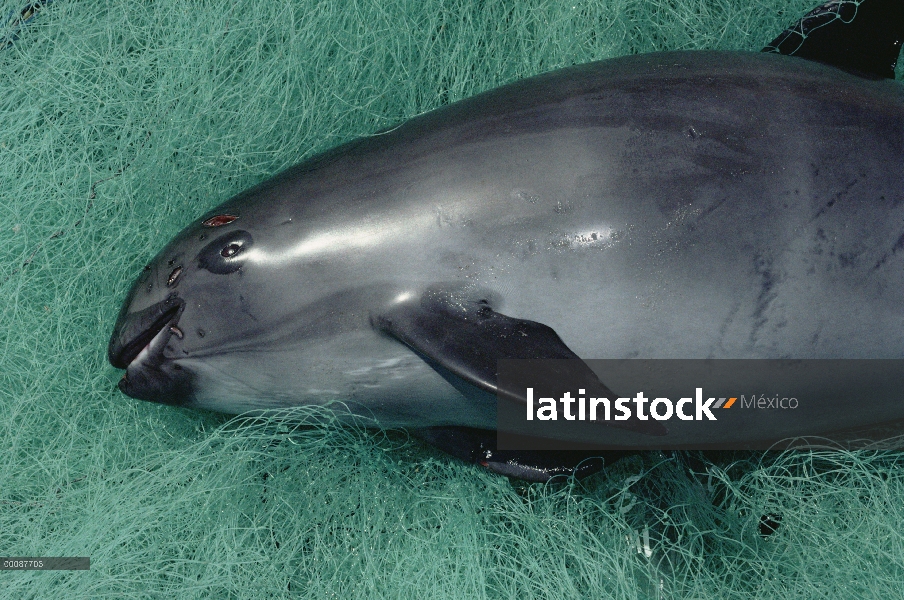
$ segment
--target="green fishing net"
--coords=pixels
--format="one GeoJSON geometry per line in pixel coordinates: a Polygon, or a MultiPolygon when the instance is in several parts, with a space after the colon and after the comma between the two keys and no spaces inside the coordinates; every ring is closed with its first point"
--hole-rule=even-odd
{"type": "Polygon", "coordinates": [[[341,428],[309,410],[285,420],[239,420],[127,399],[115,389],[120,373],[105,362],[106,343],[125,291],[143,264],[192,219],[239,191],[318,151],[480,91],[546,70],[621,55],[669,49],[758,49],[810,8],[813,0],[602,0],[482,2],[477,0],[99,1],[10,2],[0,1],[0,318],[0,554],[7,556],[90,556],[89,571],[0,571],[0,596],[11,598],[641,598],[841,598],[898,596],[904,579],[904,457],[898,453],[823,451],[707,457],[651,453],[631,457],[581,482],[521,484],[450,459],[400,433],[341,428]]]}

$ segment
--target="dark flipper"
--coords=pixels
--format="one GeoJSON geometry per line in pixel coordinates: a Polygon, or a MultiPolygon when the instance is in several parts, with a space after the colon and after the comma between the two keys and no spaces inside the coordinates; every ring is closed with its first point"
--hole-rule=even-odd
{"type": "Polygon", "coordinates": [[[495,444],[496,432],[460,427],[434,427],[415,431],[418,437],[445,452],[467,462],[479,464],[496,473],[529,481],[544,482],[556,476],[574,476],[580,479],[599,471],[607,464],[629,453],[616,451],[599,452],[563,451],[498,451],[495,444]]]}
{"type": "Polygon", "coordinates": [[[783,32],[765,47],[763,51],[795,56],[828,64],[863,75],[881,78],[894,78],[894,72],[904,38],[904,0],[833,0],[817,7],[783,32]]]}
{"type": "MultiPolygon", "coordinates": [[[[553,329],[540,323],[513,318],[494,311],[487,300],[473,298],[459,290],[436,288],[372,318],[374,325],[413,349],[462,392],[463,384],[522,404],[526,403],[526,389],[504,389],[497,385],[497,361],[508,359],[565,359],[561,372],[552,374],[550,378],[567,383],[575,389],[584,387],[590,395],[617,398],[581,359],[566,346],[553,329]]],[[[649,435],[665,435],[668,431],[662,424],[651,420],[643,421],[633,417],[625,421],[608,421],[606,425],[649,435]]]]}

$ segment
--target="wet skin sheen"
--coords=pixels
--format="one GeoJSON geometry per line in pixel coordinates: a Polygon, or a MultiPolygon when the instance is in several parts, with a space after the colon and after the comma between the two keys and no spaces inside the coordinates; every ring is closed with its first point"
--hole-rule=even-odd
{"type": "Polygon", "coordinates": [[[546,325],[580,358],[903,358],[904,347],[904,93],[898,82],[867,80],[826,65],[771,53],[673,52],[628,57],[569,68],[519,82],[428,113],[387,132],[347,144],[305,162],[209,211],[170,242],[139,277],[121,312],[110,346],[111,361],[128,372],[120,388],[133,397],[232,412],[339,401],[386,426],[450,425],[494,429],[495,408],[478,397],[465,397],[417,353],[375,325],[382,317],[438,291],[463,303],[483,301],[497,313],[546,325]],[[138,347],[148,345],[143,354],[127,363],[138,347]]]}

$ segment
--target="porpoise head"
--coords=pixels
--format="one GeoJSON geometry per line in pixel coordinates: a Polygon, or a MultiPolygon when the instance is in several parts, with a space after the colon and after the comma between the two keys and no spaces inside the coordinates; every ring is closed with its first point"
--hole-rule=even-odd
{"type": "Polygon", "coordinates": [[[171,240],[140,274],[125,299],[108,346],[109,363],[127,371],[118,384],[121,391],[132,398],[235,414],[346,400],[370,393],[381,397],[386,383],[400,381],[398,370],[413,365],[420,372],[430,370],[402,345],[374,334],[370,321],[374,309],[399,296],[396,282],[387,282],[380,253],[367,253],[361,244],[380,239],[388,219],[367,220],[352,201],[344,203],[313,188],[322,180],[305,176],[307,166],[240,194],[198,219],[171,240]]]}
{"type": "Polygon", "coordinates": [[[238,219],[235,214],[219,214],[186,229],[166,246],[144,269],[131,288],[119,314],[108,348],[108,357],[111,364],[126,371],[119,383],[120,390],[134,398],[180,405],[193,405],[195,394],[194,383],[195,375],[183,360],[215,346],[220,347],[231,337],[242,334],[249,327],[248,319],[240,319],[241,307],[223,305],[229,299],[243,298],[241,295],[217,293],[224,286],[223,275],[240,274],[254,241],[250,232],[239,227],[225,227],[238,219]]]}

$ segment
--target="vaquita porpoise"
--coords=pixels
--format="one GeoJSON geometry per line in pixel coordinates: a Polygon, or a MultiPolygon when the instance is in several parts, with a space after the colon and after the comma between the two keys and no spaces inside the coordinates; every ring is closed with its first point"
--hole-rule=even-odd
{"type": "MultiPolygon", "coordinates": [[[[122,307],[107,350],[112,366],[127,370],[118,387],[133,398],[236,414],[305,405],[335,405],[387,427],[408,427],[444,450],[510,475],[536,479],[571,470],[557,458],[545,462],[540,454],[495,451],[497,359],[904,359],[904,88],[892,78],[904,33],[904,2],[868,0],[823,4],[793,25],[761,52],[683,51],[630,56],[567,68],[519,81],[416,117],[393,129],[340,146],[303,162],[212,209],[176,236],[139,275],[122,307]]],[[[680,427],[635,416],[606,428],[627,447],[682,441],[680,427]]],[[[895,408],[904,419],[904,399],[895,408]]]]}

